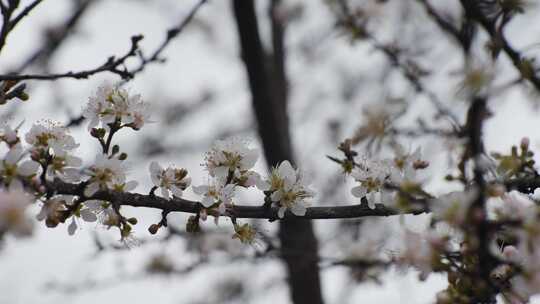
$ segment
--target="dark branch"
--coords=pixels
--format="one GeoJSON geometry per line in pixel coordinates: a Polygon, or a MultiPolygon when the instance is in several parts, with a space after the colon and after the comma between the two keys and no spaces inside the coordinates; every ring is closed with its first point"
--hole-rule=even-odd
{"type": "MultiPolygon", "coordinates": [[[[169,200],[153,195],[145,195],[141,194],[112,191],[100,191],[91,197],[85,199],[94,199],[114,202],[119,205],[137,207],[141,207],[157,209],[168,212],[180,212],[198,214],[203,208],[199,202],[178,198],[169,200]]],[[[289,212],[285,212],[285,219],[295,219],[299,220],[356,218],[372,216],[389,216],[399,214],[418,214],[426,212],[428,210],[420,210],[401,213],[378,204],[375,209],[370,209],[365,203],[346,206],[316,207],[308,208],[306,215],[300,218],[289,212]]],[[[277,214],[278,208],[269,208],[264,206],[261,201],[260,206],[254,206],[236,205],[232,208],[228,209],[226,216],[238,218],[247,218],[277,220],[278,218],[277,214]]],[[[51,189],[56,194],[83,196],[84,187],[84,183],[78,184],[66,183],[58,179],[53,182],[47,182],[47,189],[51,189]]],[[[426,205],[426,201],[418,201],[419,204],[426,205]]],[[[209,215],[216,215],[216,213],[210,212],[209,215]]]]}
{"type": "Polygon", "coordinates": [[[525,62],[526,59],[521,52],[512,47],[507,40],[504,34],[503,27],[510,20],[503,17],[503,21],[499,27],[495,21],[489,19],[478,6],[477,1],[461,0],[462,7],[463,7],[468,18],[478,22],[490,36],[493,44],[496,48],[501,48],[510,59],[517,70],[522,77],[530,82],[536,89],[540,91],[540,78],[534,72],[536,71],[528,71],[524,74],[525,62]]]}
{"type": "Polygon", "coordinates": [[[139,49],[139,42],[143,39],[142,35],[131,36],[131,46],[128,52],[122,56],[118,58],[114,56],[109,57],[104,64],[96,68],[84,71],[74,72],[70,71],[65,73],[41,75],[41,74],[11,75],[0,75],[0,81],[13,80],[13,81],[30,80],[55,80],[63,78],[85,79],[98,73],[105,72],[110,72],[118,75],[123,79],[128,79],[133,77],[133,74],[127,70],[124,65],[126,60],[131,57],[136,56],[139,49]]]}
{"type": "MultiPolygon", "coordinates": [[[[104,72],[109,72],[118,75],[125,81],[132,79],[138,73],[144,70],[145,66],[150,63],[165,61],[160,56],[164,49],[168,46],[172,39],[178,36],[193,18],[198,10],[208,0],[200,0],[178,26],[168,30],[166,38],[151,55],[150,57],[145,57],[139,47],[138,43],[144,37],[141,35],[132,36],[131,40],[132,44],[130,49],[124,56],[117,58],[114,56],[109,57],[104,64],[96,68],[88,70],[76,72],[70,71],[65,73],[49,74],[26,74],[20,75],[14,74],[0,75],[0,81],[13,80],[13,81],[30,80],[46,80],[50,81],[64,78],[81,79],[85,79],[96,74],[104,72]],[[125,65],[126,60],[132,57],[136,57],[141,61],[138,67],[130,71],[125,65]]],[[[1,31],[0,33],[0,39],[2,38],[1,31]]]]}

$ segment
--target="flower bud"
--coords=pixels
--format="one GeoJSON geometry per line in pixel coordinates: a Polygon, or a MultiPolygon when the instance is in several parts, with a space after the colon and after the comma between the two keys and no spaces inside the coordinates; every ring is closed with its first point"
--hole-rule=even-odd
{"type": "Polygon", "coordinates": [[[530,143],[530,139],[527,137],[525,137],[521,139],[521,141],[520,146],[522,150],[528,150],[529,145],[530,143]]]}
{"type": "Polygon", "coordinates": [[[97,138],[102,138],[104,137],[106,132],[105,129],[101,128],[92,128],[90,131],[91,136],[97,138]]]}
{"type": "Polygon", "coordinates": [[[148,229],[149,232],[154,235],[155,234],[157,233],[160,227],[160,225],[156,224],[152,224],[148,229]]]}
{"type": "Polygon", "coordinates": [[[199,219],[195,216],[193,215],[189,217],[187,222],[186,225],[186,231],[190,233],[195,233],[200,232],[201,228],[200,230],[199,219]]]}
{"type": "Polygon", "coordinates": [[[118,153],[120,148],[119,147],[118,145],[114,145],[112,148],[112,155],[114,155],[118,153]]]}

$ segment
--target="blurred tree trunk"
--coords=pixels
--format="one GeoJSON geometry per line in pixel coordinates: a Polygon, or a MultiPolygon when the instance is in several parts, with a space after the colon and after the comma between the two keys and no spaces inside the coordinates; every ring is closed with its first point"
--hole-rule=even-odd
{"type": "MultiPolygon", "coordinates": [[[[252,97],[253,108],[258,124],[258,131],[261,138],[268,167],[274,166],[284,160],[294,161],[291,143],[287,113],[287,85],[285,71],[285,54],[283,43],[284,27],[276,10],[280,0],[273,0],[269,11],[272,22],[272,35],[273,53],[271,57],[266,55],[261,42],[253,0],[233,0],[233,7],[238,30],[242,58],[245,65],[252,97]]],[[[302,220],[283,220],[280,224],[281,255],[287,267],[290,292],[294,303],[323,304],[320,283],[318,261],[318,246],[311,222],[302,220]]]]}

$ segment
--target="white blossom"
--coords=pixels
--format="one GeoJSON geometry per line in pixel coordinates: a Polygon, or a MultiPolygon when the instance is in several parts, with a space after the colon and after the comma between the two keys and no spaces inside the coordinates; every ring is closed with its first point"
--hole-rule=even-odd
{"type": "Polygon", "coordinates": [[[232,204],[235,192],[235,184],[225,184],[225,185],[220,182],[215,180],[207,185],[195,186],[192,187],[195,194],[202,195],[201,204],[206,208],[212,207],[213,205],[218,204],[219,209],[220,213],[224,213],[226,205],[232,204]]]}
{"type": "Polygon", "coordinates": [[[396,185],[399,185],[405,182],[413,183],[417,183],[417,172],[419,169],[423,169],[427,167],[428,163],[422,159],[422,155],[420,147],[418,148],[411,153],[407,152],[401,145],[397,145],[395,151],[395,156],[393,160],[393,166],[391,166],[391,174],[390,178],[392,183],[396,185]]]}
{"type": "Polygon", "coordinates": [[[351,189],[352,195],[359,198],[366,197],[368,203],[368,207],[372,209],[376,208],[376,204],[393,203],[392,190],[386,188],[386,183],[391,183],[391,178],[395,169],[390,161],[386,160],[380,161],[366,161],[360,167],[356,167],[351,174],[360,185],[351,189]]]}
{"type": "Polygon", "coordinates": [[[287,209],[297,216],[304,216],[307,210],[307,203],[306,199],[313,197],[314,193],[308,187],[309,183],[304,174],[302,174],[299,170],[295,170],[288,161],[283,161],[277,168],[273,168],[270,176],[268,180],[258,182],[257,187],[261,190],[271,192],[270,200],[279,206],[278,217],[283,218],[287,209]]]}
{"type": "Polygon", "coordinates": [[[186,188],[190,186],[191,182],[191,178],[187,176],[188,172],[184,169],[181,169],[170,166],[165,169],[156,162],[152,162],[150,165],[150,172],[152,181],[154,185],[160,189],[161,196],[165,198],[170,198],[170,192],[174,196],[179,198],[182,197],[183,192],[186,188]]]}
{"type": "Polygon", "coordinates": [[[64,154],[69,151],[73,150],[79,146],[75,141],[75,139],[69,134],[68,129],[53,121],[47,120],[38,124],[34,124],[26,135],[25,138],[27,143],[32,145],[31,151],[41,150],[48,152],[50,150],[55,154],[64,154]]]}
{"type": "Polygon", "coordinates": [[[477,197],[478,191],[474,188],[463,191],[458,191],[449,193],[441,196],[437,199],[431,200],[429,207],[432,212],[433,217],[439,220],[443,220],[453,225],[458,226],[462,225],[465,222],[467,214],[471,205],[477,197]]]}
{"type": "Polygon", "coordinates": [[[499,219],[524,220],[525,222],[534,221],[536,217],[536,211],[537,209],[536,204],[525,195],[516,191],[512,191],[504,194],[501,198],[502,202],[499,206],[495,208],[495,212],[499,219]]]}
{"type": "Polygon", "coordinates": [[[135,129],[139,129],[149,120],[149,114],[148,105],[142,100],[140,95],[130,95],[127,90],[106,83],[99,87],[95,95],[90,97],[86,107],[83,112],[83,116],[90,121],[88,128],[91,129],[98,126],[100,123],[103,128],[108,129],[108,125],[117,121],[123,125],[129,126],[135,129]]]}
{"type": "MultiPolygon", "coordinates": [[[[81,219],[86,222],[97,222],[97,216],[91,208],[84,203],[79,203],[77,208],[74,210],[70,225],[68,225],[68,234],[73,236],[78,227],[78,219],[81,219]]],[[[78,202],[76,197],[63,196],[67,198],[66,199],[67,204],[71,206],[78,202]]]]}
{"type": "Polygon", "coordinates": [[[78,157],[71,155],[67,153],[57,154],[51,157],[49,164],[47,168],[47,177],[58,177],[67,182],[79,182],[81,175],[81,171],[79,168],[82,164],[82,160],[78,157]]]}
{"type": "Polygon", "coordinates": [[[100,223],[109,228],[114,226],[117,227],[120,225],[120,217],[116,211],[112,207],[111,203],[105,201],[97,200],[90,200],[83,203],[92,213],[96,214],[100,223]]]}
{"type": "Polygon", "coordinates": [[[70,154],[79,146],[74,139],[69,133],[67,128],[63,127],[59,124],[52,121],[45,121],[41,123],[33,125],[25,137],[27,143],[31,145],[30,151],[33,159],[48,164],[47,169],[46,176],[51,178],[58,177],[67,182],[78,182],[80,178],[80,168],[82,161],[80,158],[70,154]]]}
{"type": "Polygon", "coordinates": [[[230,176],[233,177],[238,184],[244,186],[253,186],[254,178],[258,177],[250,170],[255,164],[258,158],[259,151],[256,149],[250,149],[245,141],[236,137],[234,137],[229,139],[216,141],[210,151],[206,153],[205,162],[205,166],[211,176],[221,180],[226,181],[230,176]]]}
{"type": "Polygon", "coordinates": [[[102,154],[98,154],[95,164],[90,167],[87,171],[87,173],[90,177],[87,182],[88,182],[84,192],[85,196],[91,196],[100,190],[106,190],[108,189],[118,191],[132,191],[137,185],[137,181],[132,181],[126,182],[126,167],[122,161],[114,158],[108,158],[102,154]]]}
{"type": "Polygon", "coordinates": [[[448,237],[437,232],[427,233],[423,234],[411,231],[407,229],[404,233],[403,243],[404,249],[399,256],[398,263],[402,265],[409,265],[414,267],[420,271],[420,279],[425,280],[432,271],[433,264],[437,261],[439,252],[446,251],[448,246],[447,241],[448,237]]]}
{"type": "Polygon", "coordinates": [[[15,145],[19,140],[18,136],[17,131],[16,129],[12,129],[7,123],[0,123],[0,141],[4,141],[5,142],[10,146],[15,145]]]}

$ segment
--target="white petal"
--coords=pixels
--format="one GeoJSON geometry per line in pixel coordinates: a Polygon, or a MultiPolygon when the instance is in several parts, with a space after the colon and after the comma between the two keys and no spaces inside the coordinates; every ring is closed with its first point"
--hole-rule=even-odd
{"type": "Polygon", "coordinates": [[[279,175],[282,176],[293,174],[295,173],[295,171],[289,161],[285,160],[279,165],[278,170],[279,175]]]}
{"type": "Polygon", "coordinates": [[[200,186],[193,186],[192,188],[194,193],[199,195],[203,195],[207,193],[209,187],[206,185],[202,185],[200,186]]]}
{"type": "Polygon", "coordinates": [[[90,209],[86,208],[85,209],[81,209],[80,214],[82,219],[87,222],[95,222],[97,219],[97,217],[90,209]]]}
{"type": "Polygon", "coordinates": [[[87,186],[84,191],[84,195],[87,197],[90,197],[96,193],[99,189],[99,184],[94,182],[88,185],[87,186]]]}
{"type": "Polygon", "coordinates": [[[273,202],[277,202],[281,200],[282,195],[281,191],[276,191],[271,194],[271,199],[273,202]]]}
{"type": "Polygon", "coordinates": [[[365,196],[367,192],[366,188],[362,186],[358,186],[351,189],[351,192],[353,196],[358,197],[360,198],[365,196]]]}
{"type": "Polygon", "coordinates": [[[24,176],[28,176],[34,174],[36,174],[40,166],[39,163],[36,162],[32,160],[27,160],[22,163],[18,166],[17,171],[20,175],[24,176]]]}
{"type": "Polygon", "coordinates": [[[241,169],[243,170],[247,170],[252,168],[255,164],[257,160],[259,155],[259,151],[256,149],[249,149],[244,155],[241,162],[242,166],[241,169]]]}
{"type": "Polygon", "coordinates": [[[5,161],[9,164],[13,164],[17,163],[22,156],[23,150],[22,146],[19,144],[17,144],[9,150],[5,157],[5,161]]]}
{"type": "Polygon", "coordinates": [[[163,170],[163,169],[156,161],[152,161],[149,167],[149,170],[152,175],[160,175],[163,170]]]}
{"type": "Polygon", "coordinates": [[[205,196],[201,201],[202,205],[207,208],[211,206],[215,203],[213,199],[211,197],[205,196]]]}
{"type": "Polygon", "coordinates": [[[286,208],[284,207],[280,207],[278,211],[278,216],[279,218],[283,218],[284,217],[286,208]]]}
{"type": "Polygon", "coordinates": [[[24,186],[22,182],[18,179],[13,179],[9,185],[8,190],[14,192],[16,191],[21,192],[19,191],[24,191],[24,186]]]}
{"type": "Polygon", "coordinates": [[[221,203],[220,205],[219,203],[218,210],[220,214],[225,214],[226,210],[226,205],[225,203],[221,203]]]}
{"type": "Polygon", "coordinates": [[[183,193],[182,189],[179,188],[173,185],[174,186],[171,186],[170,190],[171,190],[173,195],[176,197],[181,198],[183,194],[183,193]]]}
{"type": "Polygon", "coordinates": [[[127,182],[124,186],[124,191],[130,191],[134,190],[137,187],[138,183],[137,181],[131,181],[127,182]]]}
{"type": "Polygon", "coordinates": [[[226,180],[228,176],[229,172],[229,168],[224,166],[220,166],[220,167],[215,168],[213,173],[215,177],[222,180],[226,180]]]}
{"type": "Polygon", "coordinates": [[[256,187],[260,190],[262,191],[266,191],[270,190],[271,185],[270,184],[270,183],[266,181],[259,178],[256,183],[256,187]]]}
{"type": "Polygon", "coordinates": [[[76,168],[64,168],[63,171],[63,173],[61,177],[64,181],[69,182],[75,182],[79,181],[81,177],[80,170],[76,168]]]}
{"type": "Polygon", "coordinates": [[[295,203],[290,209],[292,213],[298,216],[303,216],[306,214],[307,208],[301,203],[295,203]]]}
{"type": "Polygon", "coordinates": [[[182,182],[185,184],[186,188],[190,186],[191,185],[191,181],[192,181],[191,177],[186,177],[182,179],[182,182]]]}
{"type": "Polygon", "coordinates": [[[161,189],[160,187],[161,195],[164,199],[165,198],[169,199],[170,197],[168,189],[165,187],[161,187],[161,189]]]}
{"type": "Polygon", "coordinates": [[[78,157],[68,155],[67,157],[66,155],[66,161],[68,165],[68,166],[73,167],[78,167],[82,165],[82,159],[78,157]]]}
{"type": "Polygon", "coordinates": [[[70,235],[74,235],[75,232],[77,228],[77,225],[74,218],[71,223],[68,227],[68,234],[70,235]]]}

